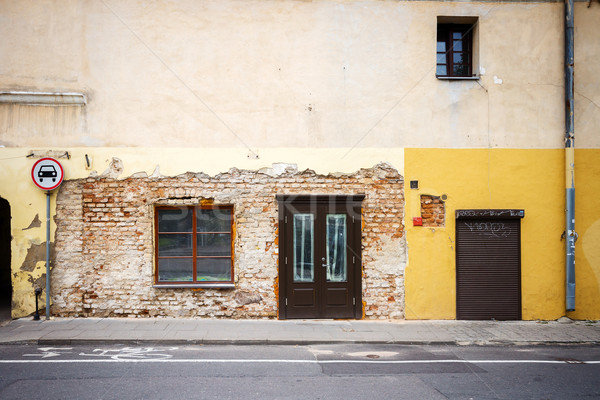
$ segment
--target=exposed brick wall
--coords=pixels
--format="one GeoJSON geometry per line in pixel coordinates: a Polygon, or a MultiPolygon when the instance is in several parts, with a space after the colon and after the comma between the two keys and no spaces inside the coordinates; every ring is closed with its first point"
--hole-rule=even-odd
{"type": "Polygon", "coordinates": [[[277,317],[278,263],[278,211],[277,194],[353,194],[364,193],[362,242],[363,250],[363,297],[365,317],[371,319],[404,318],[404,294],[403,273],[406,260],[403,220],[404,205],[403,180],[396,170],[384,163],[370,169],[363,169],[354,174],[318,175],[309,170],[301,172],[290,169],[278,176],[252,171],[233,170],[213,177],[202,174],[189,173],[175,177],[132,177],[120,180],[103,177],[94,177],[63,182],[57,200],[57,215],[56,256],[52,276],[53,298],[53,314],[60,316],[146,316],[260,318],[273,318],[277,317]],[[234,221],[236,228],[234,269],[235,289],[175,289],[153,288],[153,218],[155,205],[195,205],[207,201],[234,205],[234,221]]]}
{"type": "Polygon", "coordinates": [[[420,196],[421,211],[421,215],[424,227],[443,227],[445,224],[445,205],[439,196],[425,195],[420,196]]]}

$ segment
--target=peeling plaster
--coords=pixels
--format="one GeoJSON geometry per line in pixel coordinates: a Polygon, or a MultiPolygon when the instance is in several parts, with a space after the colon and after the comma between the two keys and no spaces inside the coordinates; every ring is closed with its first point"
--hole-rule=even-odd
{"type": "Polygon", "coordinates": [[[123,163],[120,158],[113,157],[111,162],[110,163],[108,168],[102,173],[101,177],[114,178],[118,178],[120,174],[122,174],[124,168],[123,163]]]}
{"type": "Polygon", "coordinates": [[[160,165],[156,165],[156,166],[150,178],[159,178],[163,177],[163,176],[160,171],[160,165]]]}
{"type": "Polygon", "coordinates": [[[41,227],[41,221],[39,218],[39,214],[36,214],[34,218],[30,224],[27,228],[23,228],[22,230],[26,230],[34,228],[38,228],[41,227]]]}
{"type": "MultiPolygon", "coordinates": [[[[38,244],[33,244],[28,250],[24,261],[21,266],[20,270],[30,272],[34,271],[38,262],[45,262],[46,256],[46,243],[45,242],[38,244]]],[[[54,259],[54,249],[53,242],[51,242],[50,245],[51,250],[50,255],[50,260],[54,259]]]]}
{"type": "Polygon", "coordinates": [[[258,172],[274,177],[279,176],[286,173],[298,173],[298,168],[297,164],[279,163],[273,163],[271,168],[261,168],[258,172]]]}
{"type": "Polygon", "coordinates": [[[388,235],[380,237],[380,248],[378,251],[369,254],[374,260],[369,264],[372,269],[383,274],[393,275],[404,274],[404,270],[406,266],[406,243],[403,237],[395,239],[388,235]]]}

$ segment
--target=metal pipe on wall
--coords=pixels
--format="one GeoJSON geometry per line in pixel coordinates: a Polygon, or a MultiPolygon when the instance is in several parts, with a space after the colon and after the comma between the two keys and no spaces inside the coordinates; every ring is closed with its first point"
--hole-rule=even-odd
{"type": "Polygon", "coordinates": [[[575,187],[574,174],[575,170],[574,137],[574,7],[574,0],[565,0],[565,58],[564,62],[565,74],[565,161],[566,217],[565,235],[566,239],[566,311],[575,311],[575,243],[577,236],[575,229],[575,187]]]}

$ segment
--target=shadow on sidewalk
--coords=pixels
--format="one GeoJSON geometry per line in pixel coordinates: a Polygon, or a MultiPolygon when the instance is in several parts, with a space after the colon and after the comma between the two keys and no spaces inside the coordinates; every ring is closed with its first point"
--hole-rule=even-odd
{"type": "Polygon", "coordinates": [[[6,324],[11,321],[11,301],[10,297],[2,296],[0,296],[0,326],[2,326],[6,324]]]}

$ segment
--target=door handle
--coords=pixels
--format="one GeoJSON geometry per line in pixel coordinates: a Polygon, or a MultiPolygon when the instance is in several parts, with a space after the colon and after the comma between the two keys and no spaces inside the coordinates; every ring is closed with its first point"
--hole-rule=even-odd
{"type": "Polygon", "coordinates": [[[323,257],[322,260],[323,264],[322,262],[322,267],[325,268],[329,266],[328,262],[327,264],[326,261],[325,257],[323,257]]]}

